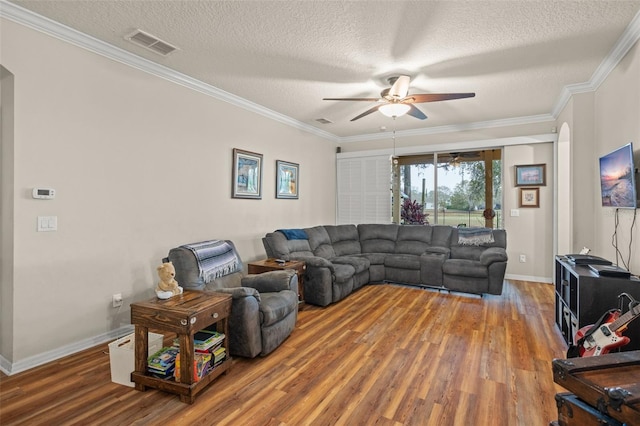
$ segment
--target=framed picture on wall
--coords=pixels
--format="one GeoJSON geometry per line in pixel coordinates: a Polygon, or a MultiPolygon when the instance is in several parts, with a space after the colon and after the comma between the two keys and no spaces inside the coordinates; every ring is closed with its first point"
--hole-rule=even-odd
{"type": "Polygon", "coordinates": [[[539,188],[520,188],[520,200],[519,207],[539,207],[539,188]]]}
{"type": "Polygon", "coordinates": [[[515,165],[516,175],[516,186],[546,186],[546,164],[536,164],[532,165],[515,165]]]}
{"type": "Polygon", "coordinates": [[[232,198],[261,199],[262,162],[263,156],[264,155],[233,148],[233,155],[232,193],[232,198]]]}
{"type": "Polygon", "coordinates": [[[299,164],[277,160],[276,163],[276,198],[287,199],[298,199],[299,175],[299,164]]]}

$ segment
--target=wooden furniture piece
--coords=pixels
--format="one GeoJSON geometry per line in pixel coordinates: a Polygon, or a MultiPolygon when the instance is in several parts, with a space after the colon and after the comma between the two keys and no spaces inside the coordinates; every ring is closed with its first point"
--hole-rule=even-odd
{"type": "Polygon", "coordinates": [[[556,359],[552,363],[554,381],[571,392],[556,395],[558,410],[558,422],[559,426],[588,425],[616,425],[620,423],[628,425],[640,425],[640,351],[614,353],[593,357],[562,359],[556,359]]]}
{"type": "Polygon", "coordinates": [[[302,309],[304,305],[304,283],[303,279],[306,266],[305,261],[294,260],[286,261],[283,263],[278,263],[272,258],[248,263],[248,274],[260,274],[269,271],[291,269],[296,271],[298,278],[298,291],[299,309],[302,309]]]}
{"type": "Polygon", "coordinates": [[[595,408],[587,404],[575,395],[569,392],[555,394],[555,398],[558,411],[558,421],[552,424],[559,426],[601,426],[605,425],[610,426],[623,426],[623,424],[609,416],[600,412],[595,408]]]}
{"type": "Polygon", "coordinates": [[[137,390],[143,391],[150,387],[177,394],[182,402],[193,403],[197,394],[216,378],[230,368],[231,364],[228,347],[228,320],[231,310],[232,296],[227,294],[196,291],[186,291],[182,294],[165,300],[154,298],[146,301],[131,303],[131,321],[135,326],[135,370],[131,376],[137,390]],[[181,381],[165,380],[147,375],[148,328],[177,333],[180,347],[180,373],[181,381]],[[215,323],[216,330],[226,335],[224,344],[227,354],[227,359],[198,381],[194,381],[194,345],[193,334],[215,323]]]}
{"type": "MultiPolygon", "coordinates": [[[[580,328],[596,323],[601,316],[608,311],[619,307],[618,296],[622,293],[627,293],[636,299],[640,301],[640,280],[634,277],[630,279],[606,277],[599,276],[585,265],[573,265],[565,256],[556,256],[555,261],[555,322],[565,341],[569,345],[575,344],[574,338],[576,333],[580,328]]],[[[623,335],[632,339],[629,344],[621,348],[622,351],[640,350],[640,319],[630,323],[623,335]]],[[[623,314],[627,309],[628,299],[624,299],[624,304],[623,314]]]]}

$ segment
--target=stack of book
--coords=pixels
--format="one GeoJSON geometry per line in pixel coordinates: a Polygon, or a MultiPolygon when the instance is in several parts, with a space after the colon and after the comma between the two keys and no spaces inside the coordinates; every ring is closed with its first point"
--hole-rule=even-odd
{"type": "Polygon", "coordinates": [[[147,361],[147,369],[148,373],[155,377],[166,379],[172,378],[174,374],[176,358],[179,352],[178,347],[164,347],[159,351],[150,356],[147,361]]]}
{"type": "Polygon", "coordinates": [[[214,331],[205,329],[198,332],[194,335],[194,350],[201,352],[212,352],[211,348],[216,348],[222,345],[225,335],[217,331],[214,331]]]}
{"type": "MultiPolygon", "coordinates": [[[[211,368],[212,353],[204,353],[196,352],[194,355],[194,359],[193,378],[194,382],[197,382],[209,372],[211,368]]],[[[176,381],[180,383],[180,354],[177,355],[176,361],[174,375],[176,381]]]]}
{"type": "MultiPolygon", "coordinates": [[[[212,330],[204,329],[194,334],[194,376],[193,380],[197,382],[214,368],[223,362],[226,358],[226,348],[222,346],[225,338],[225,334],[212,330]]],[[[179,355],[175,367],[174,376],[176,381],[180,381],[179,355]]],[[[173,344],[174,347],[179,348],[179,339],[175,338],[173,344]]]]}
{"type": "Polygon", "coordinates": [[[213,353],[212,368],[214,368],[223,362],[226,358],[226,351],[225,347],[219,346],[213,353]]]}

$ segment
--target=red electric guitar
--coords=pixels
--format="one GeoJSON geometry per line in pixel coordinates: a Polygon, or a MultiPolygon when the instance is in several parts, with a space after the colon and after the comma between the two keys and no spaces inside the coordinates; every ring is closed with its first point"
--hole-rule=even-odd
{"type": "Polygon", "coordinates": [[[594,330],[594,325],[586,326],[577,331],[574,341],[578,342],[579,356],[582,357],[596,356],[608,353],[613,349],[627,345],[631,340],[627,337],[620,334],[625,330],[628,324],[634,319],[640,316],[640,304],[636,304],[630,308],[623,316],[620,310],[611,311],[607,318],[594,330]]]}

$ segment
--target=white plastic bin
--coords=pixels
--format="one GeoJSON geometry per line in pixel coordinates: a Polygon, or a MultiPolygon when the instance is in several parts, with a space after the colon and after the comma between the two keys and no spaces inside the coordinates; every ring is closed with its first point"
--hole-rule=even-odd
{"type": "MultiPolygon", "coordinates": [[[[130,376],[135,367],[134,360],[135,334],[132,333],[117,340],[109,344],[110,363],[111,373],[111,378],[113,382],[131,387],[135,387],[130,376]]],[[[164,335],[148,332],[148,355],[151,355],[159,351],[163,346],[164,335]]]]}

